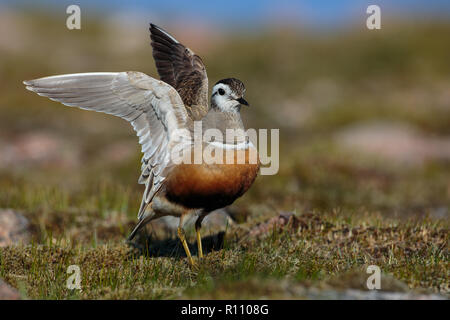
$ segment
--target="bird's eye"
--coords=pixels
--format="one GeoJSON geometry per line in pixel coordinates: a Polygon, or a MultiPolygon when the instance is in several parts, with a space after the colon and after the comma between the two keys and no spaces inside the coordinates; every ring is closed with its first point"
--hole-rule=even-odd
{"type": "Polygon", "coordinates": [[[225,93],[225,91],[221,88],[219,88],[218,92],[220,95],[224,95],[225,93]]]}

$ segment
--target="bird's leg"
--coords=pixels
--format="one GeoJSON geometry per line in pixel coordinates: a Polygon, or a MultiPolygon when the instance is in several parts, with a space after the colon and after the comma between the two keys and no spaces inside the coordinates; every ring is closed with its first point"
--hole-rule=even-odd
{"type": "Polygon", "coordinates": [[[177,231],[178,236],[184,248],[186,254],[189,260],[189,263],[192,265],[190,266],[195,266],[195,263],[191,255],[186,239],[184,229],[182,228],[183,224],[183,214],[180,218],[180,222],[177,231]]]}
{"type": "Polygon", "coordinates": [[[201,240],[200,227],[196,228],[197,241],[198,251],[198,255],[201,260],[203,257],[202,243],[201,240]]]}
{"type": "Polygon", "coordinates": [[[195,222],[195,226],[197,238],[198,254],[199,258],[202,259],[203,257],[202,243],[200,231],[202,222],[204,217],[206,216],[205,212],[202,212],[195,222]]]}
{"type": "Polygon", "coordinates": [[[178,227],[177,234],[178,232],[178,237],[179,237],[181,241],[187,256],[189,260],[189,263],[193,266],[195,266],[195,263],[190,252],[185,236],[184,228],[178,227]]]}

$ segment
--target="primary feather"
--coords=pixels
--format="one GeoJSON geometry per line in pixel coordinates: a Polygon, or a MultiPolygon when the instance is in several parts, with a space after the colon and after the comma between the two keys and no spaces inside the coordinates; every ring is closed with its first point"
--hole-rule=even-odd
{"type": "Polygon", "coordinates": [[[146,207],[159,189],[166,176],[166,170],[170,164],[170,154],[171,142],[176,142],[179,137],[174,133],[179,129],[188,127],[189,118],[183,103],[177,91],[169,85],[139,72],[101,72],[97,73],[84,73],[53,76],[23,82],[27,89],[40,95],[62,103],[68,106],[105,113],[120,117],[130,122],[137,134],[143,155],[141,173],[138,182],[146,185],[138,218],[142,217],[146,207]]]}

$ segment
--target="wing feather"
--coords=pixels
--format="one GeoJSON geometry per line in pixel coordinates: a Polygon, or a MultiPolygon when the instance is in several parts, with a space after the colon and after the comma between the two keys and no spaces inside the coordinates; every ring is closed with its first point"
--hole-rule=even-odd
{"type": "Polygon", "coordinates": [[[170,165],[170,154],[171,142],[178,140],[179,136],[175,134],[176,130],[188,127],[189,118],[180,96],[174,88],[165,83],[138,72],[122,72],[118,73],[105,72],[101,73],[90,73],[72,74],[47,77],[23,82],[27,89],[40,95],[73,107],[105,113],[120,117],[130,122],[138,137],[143,155],[139,183],[146,185],[138,218],[142,218],[147,206],[161,186],[165,178],[167,169],[170,165]]]}
{"type": "Polygon", "coordinates": [[[188,107],[188,114],[195,120],[200,120],[206,113],[208,109],[208,79],[206,69],[202,59],[191,50],[183,45],[167,32],[154,24],[150,24],[151,43],[153,50],[153,55],[158,73],[162,81],[166,82],[176,89],[180,95],[184,103],[188,107]]]}

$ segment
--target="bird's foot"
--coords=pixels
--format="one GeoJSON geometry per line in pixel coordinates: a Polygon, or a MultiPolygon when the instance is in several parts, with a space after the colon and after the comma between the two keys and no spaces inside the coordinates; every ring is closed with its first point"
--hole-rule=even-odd
{"type": "Polygon", "coordinates": [[[192,266],[190,267],[195,267],[196,265],[196,264],[190,252],[186,239],[184,230],[182,228],[178,228],[177,233],[180,240],[182,244],[188,259],[189,263],[192,266]]]}

